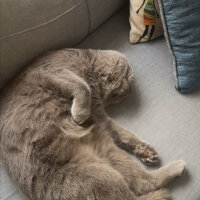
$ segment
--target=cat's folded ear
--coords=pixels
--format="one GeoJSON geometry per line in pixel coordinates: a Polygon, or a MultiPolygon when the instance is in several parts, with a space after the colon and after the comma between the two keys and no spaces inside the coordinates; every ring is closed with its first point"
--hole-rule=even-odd
{"type": "Polygon", "coordinates": [[[83,84],[81,84],[77,87],[74,89],[77,90],[73,92],[73,100],[71,110],[72,117],[75,122],[80,125],[81,124],[82,124],[89,118],[91,109],[91,92],[89,87],[87,83],[83,84]]]}

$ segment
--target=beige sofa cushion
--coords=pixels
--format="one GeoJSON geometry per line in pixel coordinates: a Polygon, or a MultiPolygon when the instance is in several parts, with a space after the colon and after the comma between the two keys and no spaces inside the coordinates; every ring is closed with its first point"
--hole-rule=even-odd
{"type": "Polygon", "coordinates": [[[14,0],[0,0],[0,76],[0,89],[12,78],[27,64],[34,58],[46,51],[64,47],[71,47],[79,42],[115,12],[123,5],[129,1],[127,0],[108,0],[104,1],[90,0],[56,0],[51,1],[47,0],[36,0],[32,1],[14,0]]]}
{"type": "Polygon", "coordinates": [[[119,8],[123,6],[123,5],[128,3],[128,0],[92,0],[87,0],[88,4],[89,13],[90,17],[90,32],[94,30],[96,28],[103,22],[119,9],[119,8]]]}
{"type": "Polygon", "coordinates": [[[0,22],[0,88],[17,73],[21,70],[21,68],[31,61],[35,57],[48,50],[59,48],[67,46],[71,46],[83,39],[89,33],[88,10],[86,1],[82,0],[58,0],[54,1],[44,0],[25,1],[21,0],[0,0],[0,14],[1,12],[0,22]]]}

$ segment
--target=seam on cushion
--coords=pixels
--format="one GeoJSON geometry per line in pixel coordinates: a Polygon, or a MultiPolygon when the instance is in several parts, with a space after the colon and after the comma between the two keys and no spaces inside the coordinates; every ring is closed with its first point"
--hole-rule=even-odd
{"type": "Polygon", "coordinates": [[[81,1],[81,2],[75,5],[61,14],[51,19],[46,22],[40,24],[31,28],[26,29],[22,31],[17,32],[6,36],[1,37],[0,40],[6,39],[14,36],[17,35],[32,31],[33,30],[40,28],[49,24],[52,23],[60,18],[66,14],[70,12],[84,3],[84,1],[81,1]]]}
{"type": "Polygon", "coordinates": [[[88,31],[88,35],[90,33],[91,29],[91,13],[90,12],[88,0],[85,0],[87,8],[88,16],[88,24],[89,22],[88,31]]]}
{"type": "Polygon", "coordinates": [[[177,63],[175,55],[173,51],[171,43],[169,34],[168,33],[168,29],[166,20],[165,13],[163,6],[163,4],[162,0],[158,0],[159,4],[160,11],[163,27],[164,33],[166,40],[169,51],[172,56],[174,69],[175,76],[176,86],[177,89],[180,89],[179,84],[178,78],[177,63]]]}

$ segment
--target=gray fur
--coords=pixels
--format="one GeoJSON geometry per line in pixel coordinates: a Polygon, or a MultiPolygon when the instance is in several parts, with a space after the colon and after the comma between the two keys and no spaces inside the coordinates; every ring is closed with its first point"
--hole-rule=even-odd
{"type": "Polygon", "coordinates": [[[157,164],[159,160],[156,152],[151,146],[128,131],[121,128],[110,119],[104,111],[104,107],[109,104],[118,102],[129,94],[133,74],[125,56],[115,51],[82,50],[74,49],[64,49],[59,51],[51,52],[39,59],[30,66],[20,75],[1,93],[0,100],[0,157],[5,167],[13,180],[30,199],[35,200],[167,200],[171,198],[169,192],[162,188],[175,177],[181,175],[185,166],[184,161],[177,161],[153,171],[147,171],[130,156],[126,151],[134,154],[147,164],[157,164]]]}

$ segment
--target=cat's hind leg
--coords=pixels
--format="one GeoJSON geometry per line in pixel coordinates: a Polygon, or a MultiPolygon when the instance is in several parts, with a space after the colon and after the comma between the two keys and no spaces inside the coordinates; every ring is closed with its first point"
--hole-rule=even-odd
{"type": "Polygon", "coordinates": [[[84,162],[68,164],[66,166],[56,170],[52,168],[48,170],[45,174],[42,174],[34,178],[34,184],[33,188],[34,196],[33,200],[134,200],[136,197],[134,193],[130,189],[119,172],[113,169],[109,166],[102,163],[91,161],[94,159],[90,158],[84,162]]]}
{"type": "Polygon", "coordinates": [[[159,189],[164,187],[168,182],[172,181],[175,177],[180,176],[181,176],[185,168],[185,164],[184,161],[177,161],[173,162],[168,165],[152,171],[148,171],[141,165],[135,161],[134,161],[132,157],[122,150],[117,147],[112,147],[108,152],[106,156],[110,163],[110,165],[121,173],[131,189],[137,195],[143,195],[148,193],[159,189]]]}
{"type": "Polygon", "coordinates": [[[157,185],[159,185],[161,187],[165,186],[167,184],[176,177],[178,177],[182,175],[185,169],[186,165],[186,163],[184,161],[180,160],[179,161],[175,161],[165,166],[151,172],[150,173],[154,180],[155,178],[157,185]]]}
{"type": "Polygon", "coordinates": [[[35,194],[32,199],[37,200],[134,200],[135,194],[130,188],[123,175],[119,171],[115,169],[103,158],[98,155],[96,151],[99,147],[93,148],[93,145],[89,145],[92,141],[88,141],[86,134],[86,142],[81,142],[76,138],[69,139],[68,137],[62,135],[62,133],[52,132],[54,133],[47,137],[41,138],[34,142],[33,149],[31,157],[32,161],[33,169],[36,168],[34,172],[31,194],[35,194]]]}
{"type": "Polygon", "coordinates": [[[168,190],[164,189],[160,189],[162,190],[156,190],[158,191],[151,192],[145,195],[139,196],[141,197],[136,198],[136,200],[171,200],[171,196],[168,190]]]}

